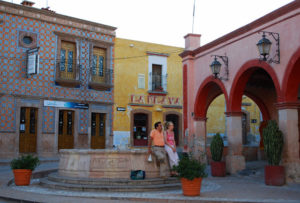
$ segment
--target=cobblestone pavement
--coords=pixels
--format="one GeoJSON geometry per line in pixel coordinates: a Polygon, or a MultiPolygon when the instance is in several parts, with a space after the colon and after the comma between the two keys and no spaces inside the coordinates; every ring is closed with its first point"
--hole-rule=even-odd
{"type": "MultiPolygon", "coordinates": [[[[181,190],[177,190],[153,192],[80,192],[60,190],[49,189],[38,186],[39,179],[37,178],[32,180],[32,184],[29,186],[7,186],[7,182],[12,178],[12,173],[8,167],[0,166],[0,180],[2,184],[0,191],[0,202],[62,202],[60,203],[69,202],[78,202],[82,203],[97,202],[178,202],[251,202],[297,203],[296,202],[300,203],[300,184],[290,184],[280,187],[265,186],[263,176],[264,178],[263,170],[264,162],[249,162],[247,165],[247,169],[234,176],[227,176],[224,178],[217,178],[209,176],[208,178],[204,179],[201,190],[201,195],[198,197],[184,197],[181,190]]],[[[36,171],[41,171],[57,167],[57,163],[44,163],[36,171]]]]}

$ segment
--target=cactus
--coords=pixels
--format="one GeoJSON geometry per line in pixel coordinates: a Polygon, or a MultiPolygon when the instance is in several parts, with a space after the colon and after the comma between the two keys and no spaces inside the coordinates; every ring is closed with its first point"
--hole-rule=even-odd
{"type": "Polygon", "coordinates": [[[279,164],[281,160],[282,153],[284,140],[282,131],[280,131],[276,121],[272,120],[270,120],[267,125],[266,128],[263,129],[263,133],[264,149],[265,153],[267,157],[268,163],[271,165],[279,165],[279,164]]]}
{"type": "Polygon", "coordinates": [[[212,141],[210,145],[210,149],[213,161],[219,162],[220,160],[221,162],[223,151],[224,145],[223,140],[219,133],[218,132],[215,136],[214,134],[212,141]]]}

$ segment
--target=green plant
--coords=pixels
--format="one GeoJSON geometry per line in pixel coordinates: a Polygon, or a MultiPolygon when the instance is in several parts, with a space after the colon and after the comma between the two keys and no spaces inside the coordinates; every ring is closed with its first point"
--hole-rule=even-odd
{"type": "Polygon", "coordinates": [[[284,141],[283,136],[282,130],[281,132],[275,120],[269,120],[267,126],[263,130],[264,152],[265,151],[269,165],[279,165],[281,159],[284,141]]]}
{"type": "Polygon", "coordinates": [[[195,159],[190,155],[184,155],[180,160],[178,164],[178,165],[173,167],[173,170],[177,172],[179,177],[181,178],[185,178],[189,180],[193,180],[195,178],[203,177],[207,177],[207,175],[205,172],[206,165],[201,163],[195,159]]]}
{"type": "Polygon", "coordinates": [[[221,162],[223,151],[224,145],[223,140],[219,133],[215,134],[217,135],[214,135],[210,145],[210,149],[213,161],[219,162],[220,160],[221,162]]]}
{"type": "Polygon", "coordinates": [[[18,158],[13,159],[10,164],[12,170],[13,169],[28,169],[33,171],[40,163],[38,157],[33,157],[32,155],[28,155],[24,156],[24,155],[18,158]]]}

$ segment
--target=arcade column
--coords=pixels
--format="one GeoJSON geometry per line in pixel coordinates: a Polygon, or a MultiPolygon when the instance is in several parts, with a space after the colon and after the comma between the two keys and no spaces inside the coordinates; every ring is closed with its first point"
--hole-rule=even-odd
{"type": "Polygon", "coordinates": [[[281,103],[277,104],[279,119],[279,127],[282,132],[284,136],[284,140],[283,157],[282,162],[285,167],[286,182],[296,182],[300,183],[300,171],[299,148],[299,137],[298,108],[300,107],[300,103],[281,103]]]}
{"type": "Polygon", "coordinates": [[[207,163],[206,148],[206,122],[207,118],[203,117],[195,117],[194,120],[194,124],[195,134],[193,140],[193,149],[192,151],[195,158],[199,160],[203,163],[207,163]]]}
{"type": "Polygon", "coordinates": [[[228,142],[228,154],[226,157],[226,170],[231,174],[233,174],[241,170],[245,169],[245,158],[242,154],[243,145],[242,144],[242,112],[226,112],[227,119],[226,123],[228,142]]]}

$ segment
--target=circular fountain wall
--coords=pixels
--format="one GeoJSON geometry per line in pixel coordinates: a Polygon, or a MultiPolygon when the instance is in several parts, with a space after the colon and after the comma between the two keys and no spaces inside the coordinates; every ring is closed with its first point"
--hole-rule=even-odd
{"type": "Polygon", "coordinates": [[[60,177],[61,176],[83,178],[97,178],[120,179],[129,179],[131,170],[144,170],[146,173],[146,178],[158,178],[160,173],[159,172],[159,168],[156,164],[156,161],[154,157],[152,162],[147,162],[148,155],[147,150],[143,149],[114,150],[110,149],[101,149],[97,150],[87,149],[65,149],[60,151],[60,157],[58,173],[60,177]]]}

